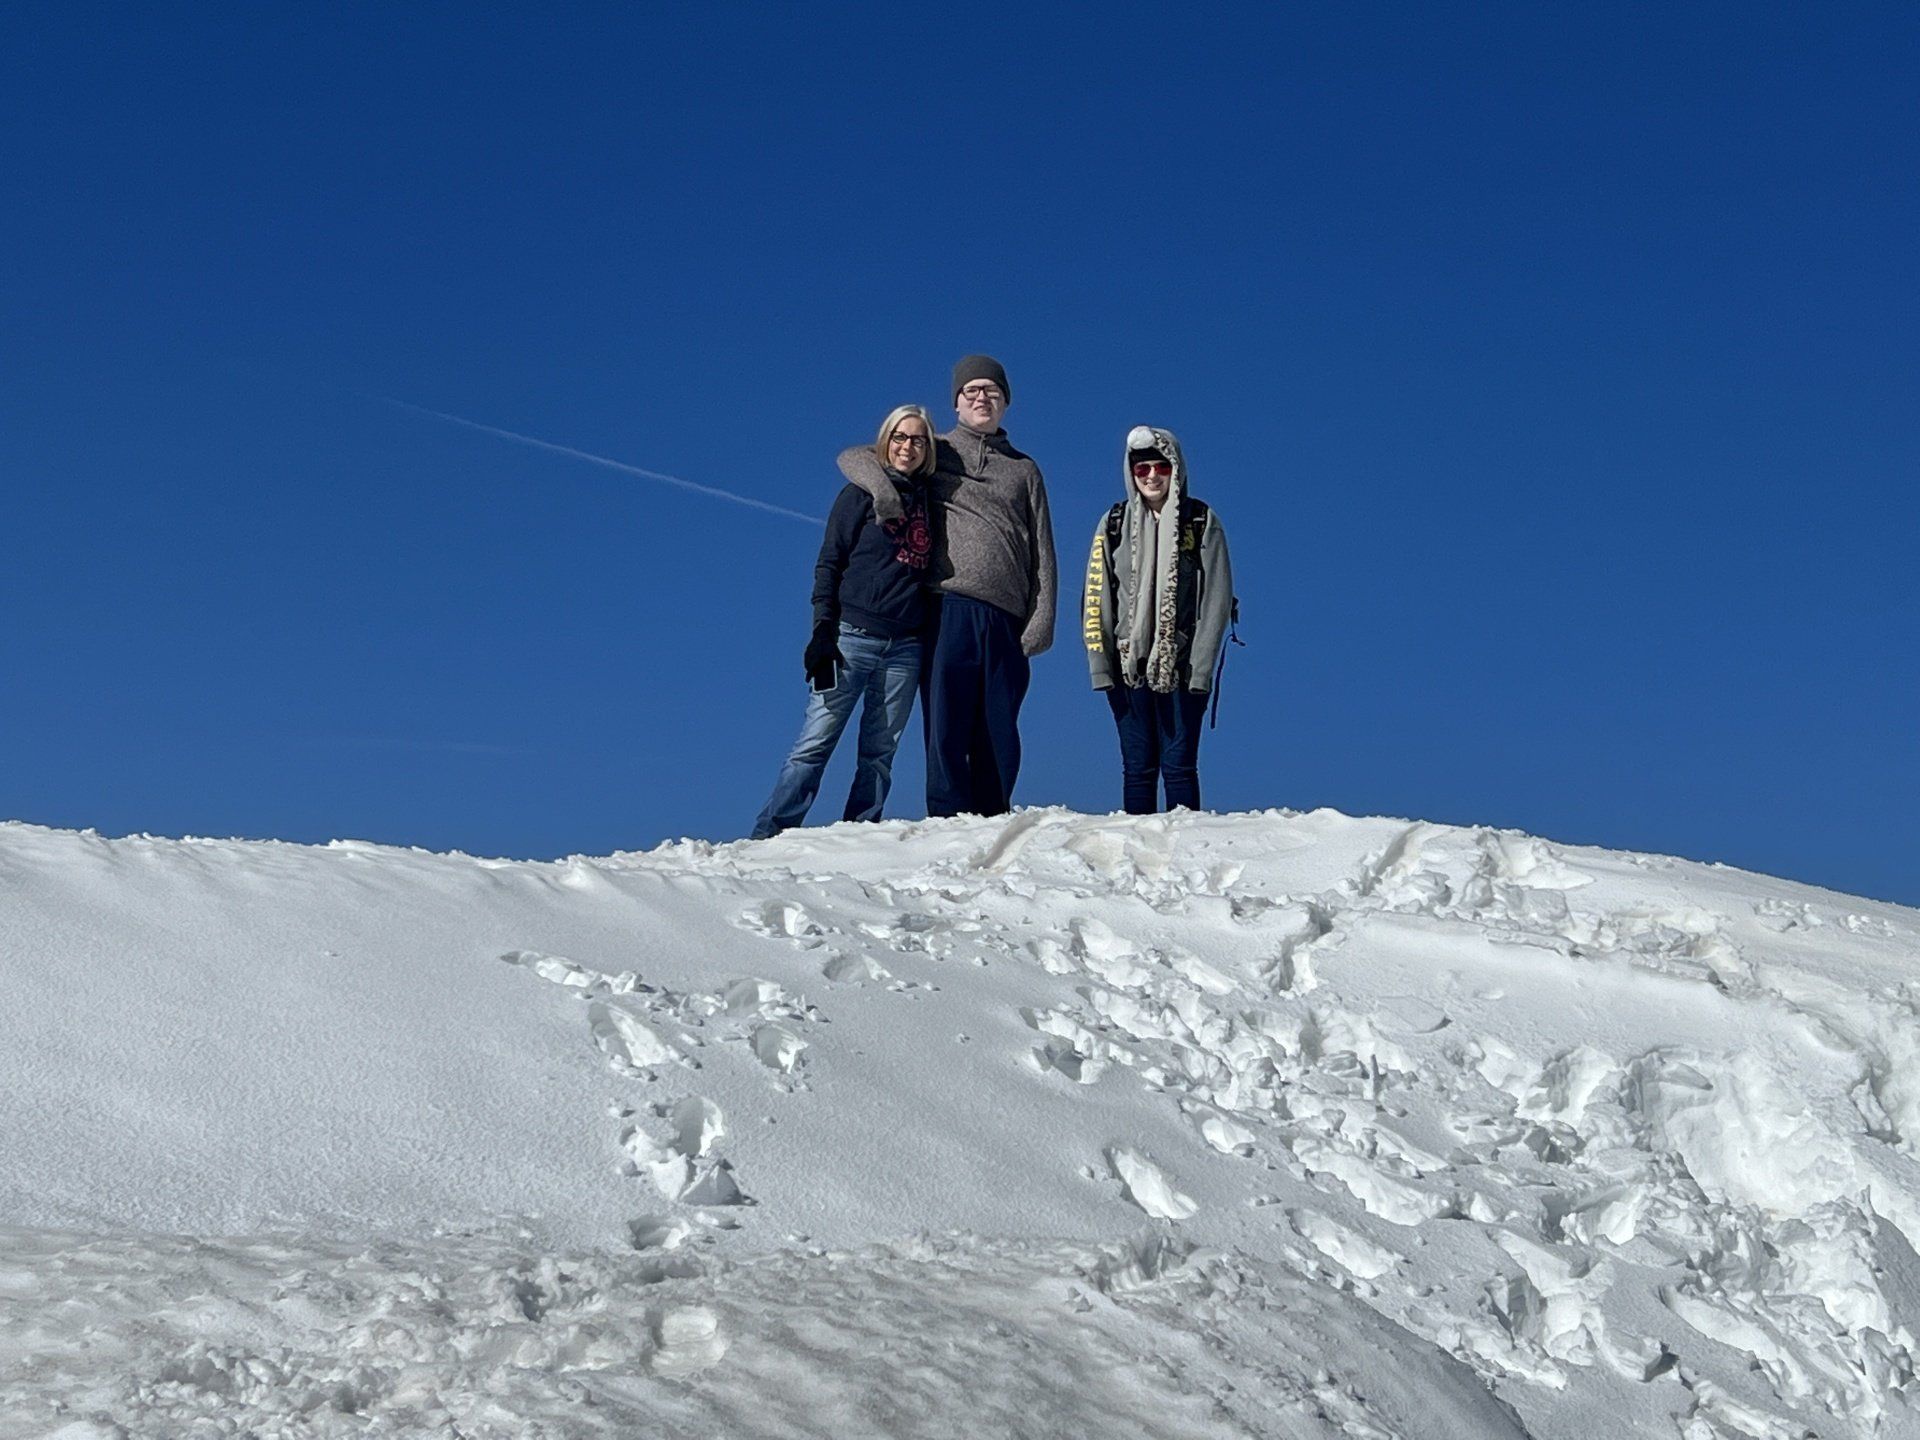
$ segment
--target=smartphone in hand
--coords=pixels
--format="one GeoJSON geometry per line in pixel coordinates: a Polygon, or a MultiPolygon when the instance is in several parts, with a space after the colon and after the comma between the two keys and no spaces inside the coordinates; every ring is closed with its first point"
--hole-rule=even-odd
{"type": "Polygon", "coordinates": [[[819,675],[810,675],[809,679],[811,688],[814,693],[827,693],[836,688],[840,677],[841,665],[835,661],[828,673],[831,677],[823,684],[819,675]]]}

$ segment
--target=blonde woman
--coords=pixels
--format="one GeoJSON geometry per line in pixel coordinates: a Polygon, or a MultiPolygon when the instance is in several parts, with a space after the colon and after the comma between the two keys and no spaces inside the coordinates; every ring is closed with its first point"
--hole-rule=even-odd
{"type": "Polygon", "coordinates": [[[934,430],[926,409],[904,404],[889,412],[874,443],[880,472],[846,484],[834,501],[816,567],[812,601],[814,624],[803,662],[812,693],[799,736],[754,827],[753,839],[767,838],[804,821],[831,755],[857,704],[863,702],[855,775],[843,816],[844,820],[879,820],[890,788],[893,757],[912,709],[922,663],[922,629],[929,598],[926,573],[932,553],[927,484],[934,468],[934,430]]]}

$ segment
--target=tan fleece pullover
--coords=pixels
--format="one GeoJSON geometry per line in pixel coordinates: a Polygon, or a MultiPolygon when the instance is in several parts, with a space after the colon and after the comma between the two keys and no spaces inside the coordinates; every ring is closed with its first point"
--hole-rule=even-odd
{"type": "MultiPolygon", "coordinates": [[[[931,578],[941,591],[968,596],[1005,610],[1022,622],[1022,650],[1028,657],[1042,653],[1052,644],[1057,594],[1057,568],[1047,491],[1038,464],[1009,444],[1003,430],[987,437],[960,425],[940,438],[931,490],[935,520],[935,552],[931,578]]],[[[844,450],[839,459],[841,471],[853,482],[868,486],[881,469],[870,445],[844,450]]]]}

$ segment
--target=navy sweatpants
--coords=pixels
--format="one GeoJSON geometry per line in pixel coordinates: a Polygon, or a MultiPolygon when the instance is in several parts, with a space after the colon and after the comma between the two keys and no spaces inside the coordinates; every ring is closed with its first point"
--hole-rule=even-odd
{"type": "Polygon", "coordinates": [[[1164,782],[1167,808],[1201,809],[1197,755],[1209,697],[1181,688],[1170,694],[1159,694],[1147,687],[1116,683],[1105,692],[1116,720],[1123,767],[1123,801],[1126,814],[1151,814],[1157,812],[1160,782],[1164,782]]]}
{"type": "Polygon", "coordinates": [[[930,816],[999,815],[1009,811],[1021,754],[1017,717],[1030,681],[1030,665],[1021,648],[1022,621],[997,607],[965,596],[946,594],[939,605],[938,631],[926,664],[923,704],[926,725],[927,811],[930,816]]]}

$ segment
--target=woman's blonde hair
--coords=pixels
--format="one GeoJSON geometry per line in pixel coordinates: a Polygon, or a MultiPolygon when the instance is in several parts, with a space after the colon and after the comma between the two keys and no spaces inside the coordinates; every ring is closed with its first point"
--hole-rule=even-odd
{"type": "Polygon", "coordinates": [[[889,444],[896,428],[907,418],[918,418],[926,425],[928,444],[923,448],[919,463],[911,474],[924,476],[932,474],[935,467],[935,433],[933,419],[925,407],[915,404],[904,404],[892,409],[880,426],[875,445],[877,455],[882,466],[891,466],[889,444]]]}

